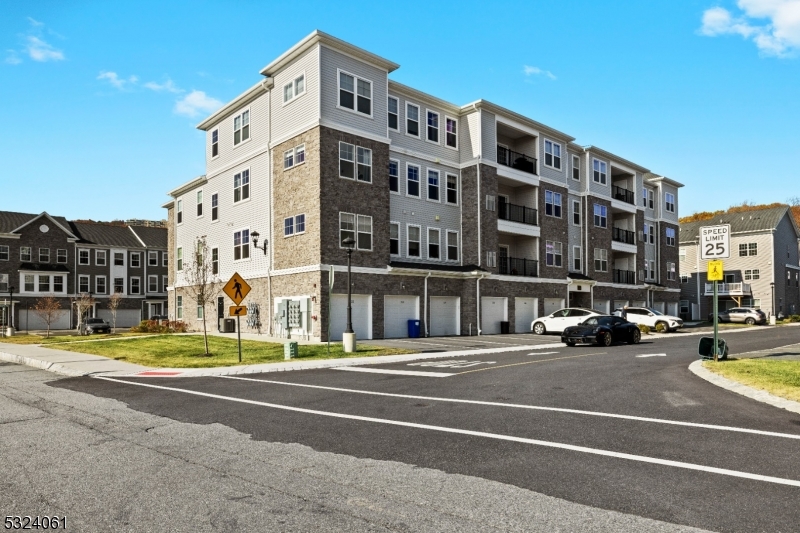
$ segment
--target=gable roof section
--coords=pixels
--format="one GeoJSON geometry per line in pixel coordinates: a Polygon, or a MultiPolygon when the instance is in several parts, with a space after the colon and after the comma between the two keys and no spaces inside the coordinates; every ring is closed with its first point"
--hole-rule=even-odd
{"type": "Polygon", "coordinates": [[[142,244],[128,228],[127,226],[120,226],[105,224],[79,223],[72,223],[73,228],[80,237],[79,244],[89,244],[114,247],[137,248],[143,248],[142,244]]]}
{"type": "Polygon", "coordinates": [[[129,230],[133,232],[148,248],[167,248],[167,244],[168,232],[167,228],[162,228],[139,226],[129,226],[129,230]]]}
{"type": "Polygon", "coordinates": [[[10,234],[19,232],[28,225],[40,218],[44,217],[48,219],[68,235],[68,237],[77,238],[72,232],[68,221],[63,217],[54,217],[50,215],[45,211],[37,215],[35,214],[20,213],[16,212],[0,211],[0,233],[10,234]]]}
{"type": "MultiPolygon", "coordinates": [[[[701,227],[725,224],[731,224],[731,234],[765,232],[774,230],[785,216],[792,218],[788,206],[781,206],[772,208],[742,212],[726,213],[716,216],[711,219],[680,224],[680,242],[691,242],[696,241],[701,227]]],[[[798,229],[792,219],[792,224],[797,235],[798,229]]]]}

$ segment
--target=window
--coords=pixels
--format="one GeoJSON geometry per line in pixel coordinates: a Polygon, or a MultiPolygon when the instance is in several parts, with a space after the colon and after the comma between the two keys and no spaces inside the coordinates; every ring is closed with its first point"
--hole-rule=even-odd
{"type": "Polygon", "coordinates": [[[358,227],[357,246],[359,250],[372,250],[372,216],[358,215],[357,217],[358,227]]]}
{"type": "Polygon", "coordinates": [[[687,314],[690,312],[690,308],[689,301],[687,300],[681,300],[680,303],[680,313],[683,314],[687,314]]]}
{"type": "Polygon", "coordinates": [[[580,157],[572,155],[572,179],[579,181],[580,179],[580,157]]]}
{"type": "Polygon", "coordinates": [[[124,253],[120,252],[114,252],[114,265],[117,266],[124,266],[124,253]]]}
{"type": "Polygon", "coordinates": [[[124,278],[120,277],[117,277],[113,279],[114,294],[115,293],[124,293],[124,278]]]}
{"type": "MultiPolygon", "coordinates": [[[[50,275],[38,275],[38,292],[50,292],[50,275]]],[[[97,279],[104,279],[104,278],[98,277],[97,279]]],[[[99,290],[97,292],[103,294],[99,290]]]]}
{"type": "Polygon", "coordinates": [[[158,276],[153,275],[149,275],[151,276],[148,276],[148,287],[147,292],[152,293],[157,293],[158,291],[158,276]]]}
{"type": "Polygon", "coordinates": [[[650,279],[654,279],[656,278],[655,265],[655,261],[653,260],[650,260],[646,261],[646,266],[648,266],[648,278],[650,279]]]}
{"type": "Polygon", "coordinates": [[[344,239],[348,237],[353,238],[356,242],[354,248],[359,250],[372,251],[372,216],[366,216],[340,212],[339,216],[340,220],[340,247],[344,248],[345,246],[341,244],[344,239]]]}
{"type": "Polygon", "coordinates": [[[648,189],[648,205],[649,209],[653,209],[654,207],[654,191],[650,189],[648,189]]]}
{"type": "Polygon", "coordinates": [[[250,256],[249,246],[250,242],[250,236],[249,229],[245,229],[234,232],[234,261],[239,260],[248,259],[250,256]]]}
{"type": "Polygon", "coordinates": [[[557,193],[550,191],[545,190],[545,214],[548,216],[552,216],[557,218],[561,218],[561,203],[562,197],[561,193],[557,193]]]}
{"type": "Polygon", "coordinates": [[[643,207],[647,207],[648,192],[648,189],[644,188],[642,188],[642,205],[643,207]]]}
{"type": "Polygon", "coordinates": [[[342,142],[339,142],[339,176],[342,178],[355,179],[355,149],[354,145],[342,142]]]}
{"type": "Polygon", "coordinates": [[[495,251],[487,251],[486,256],[486,266],[489,267],[497,267],[497,252],[495,251]]]}
{"type": "Polygon", "coordinates": [[[305,162],[305,145],[303,144],[298,146],[295,149],[295,165],[297,165],[301,164],[305,162]]]}
{"type": "Polygon", "coordinates": [[[739,243],[739,256],[743,257],[746,256],[757,256],[757,243],[739,243]]]}
{"type": "Polygon", "coordinates": [[[440,230],[433,228],[428,228],[428,259],[440,260],[440,230]]]}
{"type": "Polygon", "coordinates": [[[305,229],[305,215],[301,214],[293,217],[289,217],[284,219],[284,236],[286,237],[298,234],[304,233],[305,229]]]}
{"type": "Polygon", "coordinates": [[[450,204],[458,205],[458,178],[456,175],[448,174],[446,175],[447,181],[446,202],[450,204]]]}
{"type": "Polygon", "coordinates": [[[249,126],[249,110],[245,110],[240,114],[234,117],[234,146],[236,146],[243,142],[247,141],[250,137],[249,126]]]}
{"type": "Polygon", "coordinates": [[[388,99],[388,125],[389,129],[398,130],[399,126],[399,114],[398,110],[399,106],[399,102],[397,98],[389,96],[388,99]]]}
{"type": "Polygon", "coordinates": [[[600,272],[608,272],[607,249],[597,249],[597,247],[594,251],[594,255],[595,271],[600,272]]]}
{"type": "Polygon", "coordinates": [[[204,191],[200,190],[196,192],[196,216],[198,217],[202,217],[203,213],[203,192],[204,191]]]}
{"type": "Polygon", "coordinates": [[[203,306],[199,305],[197,305],[196,308],[196,315],[197,319],[203,319],[204,315],[204,311],[203,306]]]}
{"type": "Polygon", "coordinates": [[[50,252],[49,248],[39,248],[39,262],[42,263],[49,263],[50,261],[50,252]]]}
{"type": "Polygon", "coordinates": [[[371,183],[371,165],[372,160],[371,155],[372,153],[370,149],[364,148],[359,146],[357,149],[357,159],[358,163],[357,174],[358,180],[364,182],[371,183]]]}
{"type": "Polygon", "coordinates": [[[95,294],[106,294],[107,290],[106,283],[106,276],[95,276],[95,294]]]}
{"type": "Polygon", "coordinates": [[[744,271],[744,280],[747,281],[756,280],[760,279],[760,269],[748,269],[744,271]]]}
{"type": "Polygon", "coordinates": [[[406,196],[420,197],[420,186],[419,167],[411,164],[407,164],[407,179],[406,196]]]}
{"type": "Polygon", "coordinates": [[[181,319],[183,318],[183,298],[180,294],[176,298],[176,318],[181,319]]]}
{"type": "Polygon", "coordinates": [[[99,266],[105,266],[106,264],[106,251],[104,250],[96,250],[95,257],[96,265],[99,266]]]}
{"type": "Polygon", "coordinates": [[[399,162],[395,160],[389,160],[389,170],[390,192],[399,193],[399,162]]]}
{"type": "Polygon", "coordinates": [[[182,247],[178,247],[176,253],[176,267],[177,271],[182,271],[183,263],[183,258],[182,247]]]}
{"type": "Polygon", "coordinates": [[[141,256],[139,252],[133,252],[135,253],[131,253],[130,260],[130,266],[133,268],[139,268],[141,265],[141,256]]]}
{"type": "Polygon", "coordinates": [[[419,226],[415,226],[409,225],[407,229],[407,257],[420,257],[421,253],[420,248],[421,232],[419,226]]]}
{"type": "MultiPolygon", "coordinates": [[[[35,275],[25,274],[24,277],[24,288],[25,292],[35,292],[36,289],[35,284],[35,275]]],[[[87,278],[87,290],[83,292],[88,292],[88,276],[84,276],[87,278]]]]}
{"type": "Polygon", "coordinates": [[[572,200],[572,209],[573,225],[580,226],[581,224],[581,208],[580,201],[576,200],[572,200]]]}
{"type": "Polygon", "coordinates": [[[371,89],[371,82],[367,80],[339,71],[339,106],[343,108],[349,109],[365,115],[371,116],[371,100],[372,96],[371,89]]]}
{"type": "Polygon", "coordinates": [[[161,292],[165,293],[167,292],[168,280],[168,276],[164,275],[162,275],[162,290],[161,292]]]}
{"type": "Polygon", "coordinates": [[[446,121],[446,146],[454,149],[458,149],[458,124],[457,120],[446,116],[445,123],[446,121]]]}
{"type": "Polygon", "coordinates": [[[177,200],[176,215],[177,220],[177,224],[181,224],[183,219],[182,214],[182,200],[177,200]]]}
{"type": "Polygon", "coordinates": [[[304,162],[305,160],[305,145],[303,144],[291,149],[284,152],[284,170],[291,168],[304,162]]]}
{"type": "Polygon", "coordinates": [[[545,165],[560,170],[561,168],[561,144],[549,140],[545,140],[545,165]]]}
{"type": "Polygon", "coordinates": [[[149,251],[148,254],[148,265],[151,266],[158,266],[158,252],[156,251],[149,251]]]}
{"type": "Polygon", "coordinates": [[[0,292],[7,292],[8,290],[8,274],[0,274],[0,292]]]}
{"type": "Polygon", "coordinates": [[[666,245],[674,247],[675,243],[676,233],[674,228],[666,228],[665,232],[666,234],[666,245]]]}
{"type": "Polygon", "coordinates": [[[675,195],[671,193],[666,193],[665,196],[665,208],[667,212],[671,212],[674,213],[675,211],[675,195]]]}
{"type": "Polygon", "coordinates": [[[344,213],[340,212],[340,236],[339,241],[340,247],[345,247],[343,243],[345,239],[350,238],[355,240],[355,223],[356,215],[348,213],[344,213]]]}
{"type": "Polygon", "coordinates": [[[406,133],[411,136],[419,137],[419,106],[414,104],[408,103],[406,105],[406,116],[407,120],[406,129],[406,133]]]}
{"type": "Polygon", "coordinates": [[[733,274],[725,274],[725,283],[735,283],[735,275],[733,274]]]}
{"type": "Polygon", "coordinates": [[[249,168],[241,172],[234,175],[234,203],[235,203],[249,199],[249,168]]]}
{"type": "MultiPolygon", "coordinates": [[[[24,262],[28,262],[32,261],[32,247],[20,247],[20,260],[24,262]]],[[[87,263],[88,265],[88,250],[86,250],[87,263]]]]}
{"type": "Polygon", "coordinates": [[[211,249],[212,274],[216,275],[219,274],[219,249],[215,247],[211,249]]]}
{"type": "Polygon", "coordinates": [[[53,292],[60,293],[64,293],[65,291],[64,280],[64,276],[58,275],[53,276],[53,292]]]}
{"type": "Polygon", "coordinates": [[[294,149],[290,149],[290,150],[284,152],[284,169],[286,169],[290,168],[294,166],[294,149]]]}
{"type": "Polygon", "coordinates": [[[305,77],[303,73],[283,86],[283,100],[284,104],[305,93],[305,77]]]}
{"type": "Polygon", "coordinates": [[[452,261],[459,261],[459,255],[458,232],[452,231],[447,231],[447,260],[452,261]]]}
{"type": "Polygon", "coordinates": [[[651,224],[650,226],[649,224],[649,229],[648,234],[649,244],[655,244],[655,226],[651,224]]]}
{"type": "Polygon", "coordinates": [[[436,201],[440,201],[439,190],[440,189],[439,182],[439,171],[430,169],[428,169],[428,200],[436,201]]]}
{"type": "Polygon", "coordinates": [[[593,159],[593,181],[600,184],[605,185],[607,184],[607,163],[596,159],[593,159]]]}
{"type": "Polygon", "coordinates": [[[561,267],[562,265],[562,243],[554,241],[546,241],[546,266],[561,267]]]}
{"type": "Polygon", "coordinates": [[[399,255],[399,223],[394,223],[390,223],[390,255],[399,255]]]}
{"type": "Polygon", "coordinates": [[[682,284],[689,283],[690,279],[690,276],[688,275],[681,275],[680,277],[680,281],[682,284]]]}
{"type": "Polygon", "coordinates": [[[10,257],[9,245],[0,245],[0,261],[9,261],[10,257]]]}
{"type": "Polygon", "coordinates": [[[486,195],[485,202],[485,209],[489,211],[495,211],[496,209],[496,197],[493,195],[486,195]]]}
{"type": "Polygon", "coordinates": [[[581,271],[581,261],[582,255],[580,246],[573,246],[573,271],[577,272],[581,271]]]}
{"type": "Polygon", "coordinates": [[[427,135],[426,139],[431,142],[438,144],[439,142],[439,114],[433,111],[427,110],[427,135]]]}
{"type": "Polygon", "coordinates": [[[211,197],[211,217],[212,221],[218,220],[218,194],[214,193],[211,197]]]}
{"type": "Polygon", "coordinates": [[[218,129],[216,129],[211,132],[211,155],[213,159],[219,155],[218,133],[218,129]]]}
{"type": "Polygon", "coordinates": [[[139,277],[131,277],[130,280],[130,291],[129,291],[131,295],[137,295],[141,294],[141,281],[139,277]]]}
{"type": "MultiPolygon", "coordinates": [[[[88,293],[90,289],[90,277],[87,275],[79,275],[78,290],[79,293],[88,293]]],[[[26,278],[27,280],[27,275],[26,278]]]]}
{"type": "Polygon", "coordinates": [[[679,248],[679,257],[681,261],[685,260],[686,258],[687,252],[685,248],[679,248]]]}
{"type": "Polygon", "coordinates": [[[607,206],[602,205],[594,203],[594,226],[596,227],[607,228],[607,206]]]}

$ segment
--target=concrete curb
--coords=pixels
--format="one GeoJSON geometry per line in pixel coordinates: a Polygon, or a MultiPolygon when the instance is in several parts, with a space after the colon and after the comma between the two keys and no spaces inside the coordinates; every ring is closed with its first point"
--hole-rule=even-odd
{"type": "Polygon", "coordinates": [[[717,386],[766,404],[800,414],[800,402],[793,401],[776,396],[765,391],[748,386],[729,379],[708,370],[702,366],[702,360],[697,360],[689,365],[689,370],[699,377],[717,386]]]}
{"type": "Polygon", "coordinates": [[[93,373],[74,370],[62,364],[49,362],[25,356],[3,352],[0,352],[0,360],[11,363],[16,363],[56,373],[71,377],[77,377],[90,375],[93,373]]]}

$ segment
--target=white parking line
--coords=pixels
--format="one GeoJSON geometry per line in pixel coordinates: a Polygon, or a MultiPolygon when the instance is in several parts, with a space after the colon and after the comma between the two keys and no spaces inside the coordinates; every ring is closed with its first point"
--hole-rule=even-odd
{"type": "Polygon", "coordinates": [[[565,450],[632,461],[673,467],[777,484],[800,487],[800,481],[702,465],[625,453],[555,442],[484,432],[392,420],[308,409],[220,395],[184,389],[141,383],[106,377],[96,377],[99,379],[136,386],[151,388],[252,405],[313,415],[352,420],[456,434],[480,437],[565,450]]]}
{"type": "Polygon", "coordinates": [[[448,377],[456,375],[452,373],[428,372],[418,371],[409,371],[399,370],[383,369],[363,367],[337,367],[333,370],[338,370],[356,372],[386,374],[429,377],[448,377]]]}
{"type": "Polygon", "coordinates": [[[643,354],[635,356],[635,357],[639,358],[656,357],[666,357],[667,353],[659,353],[655,354],[643,354]]]}
{"type": "Polygon", "coordinates": [[[527,354],[528,355],[543,355],[554,354],[561,353],[556,351],[552,351],[550,352],[535,352],[527,354]]]}

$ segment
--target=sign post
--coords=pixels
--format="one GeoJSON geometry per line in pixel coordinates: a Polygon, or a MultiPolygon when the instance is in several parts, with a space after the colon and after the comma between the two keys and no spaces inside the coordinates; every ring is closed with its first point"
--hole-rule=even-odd
{"type": "Polygon", "coordinates": [[[714,362],[718,361],[718,337],[718,282],[724,280],[724,268],[721,259],[730,257],[730,224],[723,225],[700,227],[700,234],[701,259],[708,260],[708,271],[707,279],[713,282],[713,321],[714,329],[713,352],[714,362]]]}
{"type": "Polygon", "coordinates": [[[236,316],[237,322],[238,360],[242,362],[241,345],[241,340],[240,317],[247,314],[247,310],[245,306],[240,305],[252,288],[246,282],[237,272],[230,279],[223,288],[223,292],[237,305],[229,308],[229,312],[231,316],[236,316]]]}

